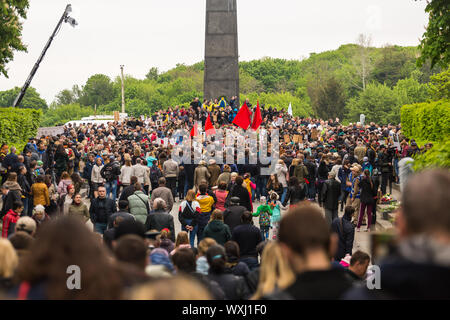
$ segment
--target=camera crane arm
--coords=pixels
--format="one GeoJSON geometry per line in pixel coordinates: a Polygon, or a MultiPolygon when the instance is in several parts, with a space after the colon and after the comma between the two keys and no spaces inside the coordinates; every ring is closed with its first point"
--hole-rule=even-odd
{"type": "Polygon", "coordinates": [[[54,38],[60,29],[63,22],[68,22],[74,27],[77,23],[74,18],[69,17],[69,14],[72,10],[71,6],[72,5],[68,4],[64,12],[52,34],[46,44],[37,61],[34,65],[32,70],[27,79],[21,90],[17,96],[13,104],[13,108],[19,105],[27,90],[38,68],[54,38]]]}

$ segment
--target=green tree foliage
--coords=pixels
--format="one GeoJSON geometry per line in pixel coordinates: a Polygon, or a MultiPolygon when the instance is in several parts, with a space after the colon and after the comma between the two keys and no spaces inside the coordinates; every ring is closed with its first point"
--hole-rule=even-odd
{"type": "Polygon", "coordinates": [[[427,61],[431,61],[431,67],[438,65],[445,69],[447,68],[450,61],[450,45],[449,47],[450,39],[450,2],[447,0],[433,0],[427,1],[427,5],[425,10],[429,15],[429,20],[427,28],[423,36],[419,47],[421,51],[421,55],[417,61],[418,65],[422,65],[427,61]]]}
{"type": "Polygon", "coordinates": [[[66,122],[74,120],[79,120],[83,117],[91,116],[94,112],[94,109],[90,107],[81,106],[78,104],[69,104],[67,105],[63,105],[48,109],[44,114],[42,123],[41,124],[42,127],[56,126],[65,124],[66,122]]]}
{"type": "Polygon", "coordinates": [[[402,106],[401,115],[402,130],[406,137],[415,139],[420,142],[424,142],[446,140],[450,139],[450,100],[446,99],[435,101],[402,106]]]}
{"type": "Polygon", "coordinates": [[[445,71],[430,77],[430,85],[429,83],[430,94],[433,100],[446,99],[450,99],[450,68],[449,68],[445,71]]]}
{"type": "Polygon", "coordinates": [[[366,90],[361,92],[359,96],[354,98],[350,99],[347,105],[348,113],[348,120],[353,121],[359,121],[360,115],[362,112],[366,117],[366,122],[373,122],[385,124],[390,123],[399,123],[400,117],[395,114],[395,108],[399,106],[398,97],[396,96],[394,91],[385,84],[371,83],[366,86],[366,90]]]}
{"type": "Polygon", "coordinates": [[[0,108],[0,143],[6,143],[12,145],[22,145],[26,142],[28,138],[35,136],[40,125],[40,122],[42,111],[33,109],[9,108],[0,108]]]}
{"type": "Polygon", "coordinates": [[[65,105],[75,103],[77,99],[73,91],[66,89],[64,89],[57,94],[55,103],[57,104],[55,105],[65,105]]]}
{"type": "Polygon", "coordinates": [[[8,77],[6,66],[7,63],[13,59],[13,51],[26,51],[26,47],[22,42],[21,36],[22,32],[22,24],[19,18],[25,19],[29,4],[29,0],[2,0],[0,3],[0,73],[7,77],[8,77]]]}
{"type": "Polygon", "coordinates": [[[346,99],[344,89],[340,82],[337,81],[335,77],[331,77],[326,80],[324,87],[322,89],[317,102],[317,106],[313,106],[315,112],[320,118],[325,119],[330,118],[334,119],[337,117],[342,119],[344,115],[344,110],[346,99]]]}
{"type": "Polygon", "coordinates": [[[98,106],[102,105],[107,104],[113,100],[116,95],[115,89],[113,84],[108,76],[101,74],[97,74],[92,76],[87,80],[86,84],[83,88],[79,102],[81,105],[88,106],[92,106],[96,105],[98,106]]]}
{"type": "Polygon", "coordinates": [[[414,55],[414,51],[398,46],[386,46],[381,49],[381,58],[378,59],[372,72],[372,76],[377,82],[384,83],[391,87],[395,85],[397,81],[406,77],[410,76],[411,72],[417,67],[415,65],[416,59],[414,55]]]}
{"type": "MultiPolygon", "coordinates": [[[[28,87],[28,88],[21,102],[18,106],[18,108],[27,108],[40,109],[44,110],[48,108],[46,101],[42,99],[36,89],[32,87],[28,87]]],[[[12,107],[15,99],[19,93],[21,89],[18,87],[14,87],[16,88],[4,91],[0,91],[0,107],[12,107]]]]}
{"type": "Polygon", "coordinates": [[[450,168],[450,138],[442,141],[434,143],[432,149],[422,154],[415,156],[414,169],[419,171],[425,169],[432,167],[450,168]]]}
{"type": "Polygon", "coordinates": [[[146,79],[151,80],[157,80],[159,75],[159,71],[158,68],[154,67],[152,67],[146,75],[146,79]]]}

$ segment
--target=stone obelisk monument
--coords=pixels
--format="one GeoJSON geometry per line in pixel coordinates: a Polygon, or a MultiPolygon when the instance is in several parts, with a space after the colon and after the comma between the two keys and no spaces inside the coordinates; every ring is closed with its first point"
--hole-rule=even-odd
{"type": "Polygon", "coordinates": [[[238,54],[237,19],[236,0],[206,0],[206,21],[205,44],[205,60],[204,83],[204,99],[214,99],[224,95],[228,102],[232,96],[237,96],[239,102],[239,77],[238,54]]]}

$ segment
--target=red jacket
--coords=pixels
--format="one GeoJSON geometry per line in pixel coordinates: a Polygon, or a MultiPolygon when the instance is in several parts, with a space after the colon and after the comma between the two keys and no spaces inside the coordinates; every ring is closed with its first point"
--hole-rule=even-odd
{"type": "Polygon", "coordinates": [[[19,214],[10,209],[4,217],[3,220],[2,237],[4,238],[8,238],[8,236],[14,232],[15,225],[20,217],[19,218],[19,214]]]}

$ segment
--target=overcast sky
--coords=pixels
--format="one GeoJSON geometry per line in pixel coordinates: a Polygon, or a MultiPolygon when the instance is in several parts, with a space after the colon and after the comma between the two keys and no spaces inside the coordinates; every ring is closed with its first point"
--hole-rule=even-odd
{"type": "MultiPolygon", "coordinates": [[[[16,86],[22,86],[64,10],[67,3],[71,2],[73,9],[72,15],[80,23],[75,29],[65,23],[48,51],[31,84],[50,104],[58,92],[75,84],[83,85],[90,75],[102,73],[114,78],[120,74],[120,64],[125,65],[125,73],[143,79],[151,66],[155,66],[164,72],[179,63],[192,64],[203,60],[206,0],[69,0],[31,0],[28,15],[23,25],[23,41],[28,47],[28,53],[16,53],[13,62],[7,64],[9,79],[0,75],[0,90],[6,90],[16,86]]],[[[426,1],[402,0],[251,0],[237,0],[239,52],[241,62],[266,56],[290,59],[302,59],[311,53],[337,49],[342,44],[355,43],[358,34],[363,33],[372,35],[374,46],[379,47],[387,43],[405,46],[418,45],[428,20],[425,11],[426,1]]]]}

